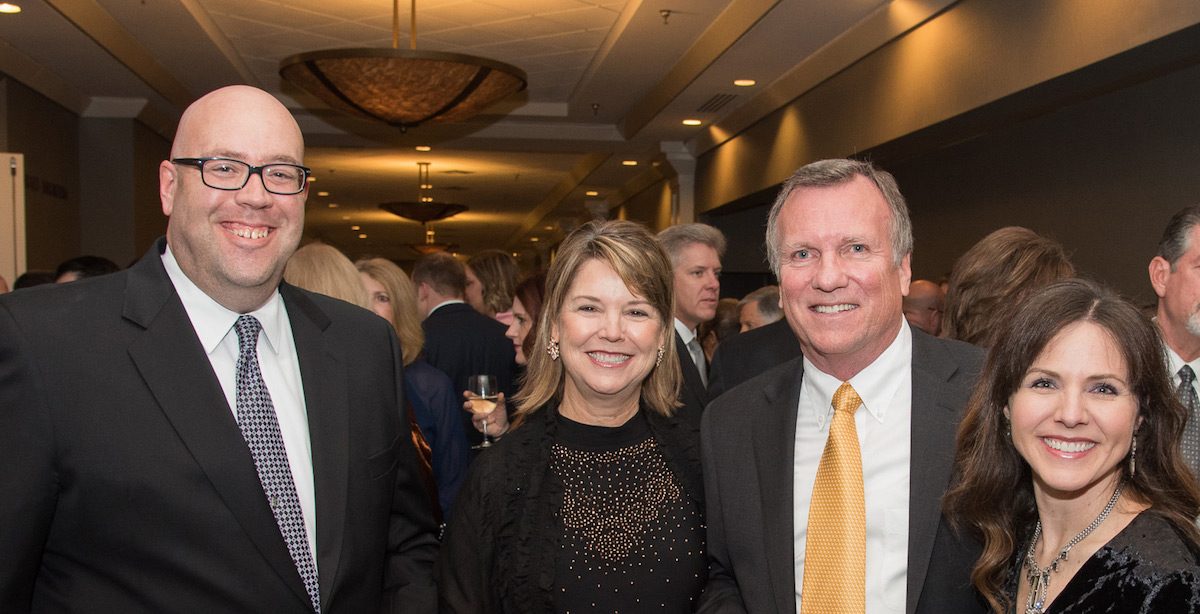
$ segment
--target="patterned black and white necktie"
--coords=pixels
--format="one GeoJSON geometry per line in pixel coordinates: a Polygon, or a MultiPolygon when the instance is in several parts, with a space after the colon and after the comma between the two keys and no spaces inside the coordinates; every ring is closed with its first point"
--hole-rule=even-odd
{"type": "Polygon", "coordinates": [[[1200,476],[1200,419],[1197,415],[1197,410],[1200,406],[1200,400],[1193,384],[1195,380],[1195,374],[1190,366],[1184,365],[1178,372],[1180,383],[1177,393],[1180,400],[1188,412],[1188,419],[1183,434],[1181,446],[1181,451],[1187,465],[1191,468],[1193,472],[1200,476]]]}
{"type": "Polygon", "coordinates": [[[257,354],[257,345],[261,324],[254,316],[241,315],[235,325],[239,343],[239,356],[237,362],[236,402],[237,418],[241,432],[250,449],[262,486],[289,551],[305,586],[315,612],[320,613],[318,576],[309,544],[302,511],[296,490],[278,420],[268,390],[262,377],[257,354]]]}

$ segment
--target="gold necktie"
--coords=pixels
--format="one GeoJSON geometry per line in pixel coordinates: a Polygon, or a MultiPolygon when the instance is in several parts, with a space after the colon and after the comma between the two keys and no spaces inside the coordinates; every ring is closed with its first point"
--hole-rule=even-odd
{"type": "Polygon", "coordinates": [[[866,531],[862,460],[854,416],[862,401],[848,382],[843,382],[833,396],[834,411],[828,437],[815,479],[808,520],[802,591],[802,614],[865,613],[865,565],[866,531]]]}

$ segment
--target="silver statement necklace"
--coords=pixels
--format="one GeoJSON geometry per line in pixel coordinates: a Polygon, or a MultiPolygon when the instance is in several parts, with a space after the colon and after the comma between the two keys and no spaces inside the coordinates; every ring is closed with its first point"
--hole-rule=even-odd
{"type": "Polygon", "coordinates": [[[1088,536],[1104,522],[1114,507],[1122,491],[1122,485],[1119,484],[1102,512],[1086,527],[1065,545],[1054,560],[1046,568],[1039,568],[1035,559],[1034,550],[1042,532],[1042,526],[1039,519],[1036,524],[1034,533],[1025,557],[1027,569],[1026,577],[1029,584],[1029,592],[1025,614],[1042,614],[1045,609],[1051,574],[1057,572],[1060,563],[1067,560],[1069,551],[1088,536]]]}

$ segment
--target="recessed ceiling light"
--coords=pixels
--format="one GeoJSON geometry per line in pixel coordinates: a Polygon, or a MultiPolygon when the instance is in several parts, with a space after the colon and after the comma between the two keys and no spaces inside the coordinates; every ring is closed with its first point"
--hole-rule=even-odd
{"type": "Polygon", "coordinates": [[[733,85],[740,87],[750,87],[756,85],[756,81],[752,79],[738,79],[733,81],[733,85]]]}
{"type": "Polygon", "coordinates": [[[635,160],[623,160],[621,164],[625,166],[637,166],[638,162],[635,160]]]}
{"type": "Polygon", "coordinates": [[[549,225],[542,227],[545,229],[543,230],[551,231],[555,228],[554,227],[549,225]]]}
{"type": "Polygon", "coordinates": [[[362,228],[358,225],[353,225],[349,228],[353,231],[357,231],[361,229],[362,228]]]}
{"type": "Polygon", "coordinates": [[[0,3],[0,14],[13,14],[20,13],[22,9],[18,5],[6,2],[2,2],[4,3],[0,3]]]}
{"type": "Polygon", "coordinates": [[[315,176],[309,175],[307,178],[307,182],[311,183],[316,181],[317,180],[315,176]]]}
{"type": "Polygon", "coordinates": [[[336,203],[329,203],[328,206],[330,208],[338,208],[340,204],[336,203]]]}
{"type": "Polygon", "coordinates": [[[360,233],[358,236],[359,239],[366,239],[368,235],[364,233],[360,233]]]}
{"type": "Polygon", "coordinates": [[[327,191],[319,191],[316,196],[322,197],[326,197],[330,195],[331,194],[327,191]]]}
{"type": "Polygon", "coordinates": [[[421,189],[431,189],[433,188],[432,184],[426,183],[424,183],[419,185],[420,190],[421,189]]]}
{"type": "Polygon", "coordinates": [[[538,242],[540,239],[537,237],[531,237],[530,240],[530,242],[538,242]]]}
{"type": "Polygon", "coordinates": [[[421,152],[428,152],[432,150],[431,146],[425,145],[419,145],[414,147],[415,150],[421,152]]]}
{"type": "Polygon", "coordinates": [[[599,192],[595,190],[589,190],[585,192],[585,195],[589,197],[594,197],[599,195],[599,192]]]}
{"type": "Polygon", "coordinates": [[[347,215],[343,216],[342,215],[342,220],[345,221],[349,221],[351,218],[351,216],[347,215]]]}
{"type": "Polygon", "coordinates": [[[686,126],[699,126],[703,124],[702,120],[696,119],[684,119],[681,123],[686,126]]]}

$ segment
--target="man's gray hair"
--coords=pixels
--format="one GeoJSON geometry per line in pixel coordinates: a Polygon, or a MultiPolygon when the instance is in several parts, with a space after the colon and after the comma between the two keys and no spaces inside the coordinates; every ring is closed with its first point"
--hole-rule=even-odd
{"type": "Polygon", "coordinates": [[[766,324],[783,318],[783,314],[780,305],[780,292],[777,285],[769,285],[757,289],[747,294],[738,303],[739,312],[746,304],[755,303],[766,324]]]}
{"type": "Polygon", "coordinates": [[[851,181],[857,176],[863,176],[872,182],[881,192],[891,211],[890,230],[893,258],[898,266],[906,255],[912,254],[913,244],[911,220],[905,200],[891,174],[876,167],[870,162],[847,159],[831,159],[813,162],[798,169],[784,182],[780,192],[769,214],[766,233],[767,254],[772,270],[778,278],[781,257],[778,233],[778,219],[783,205],[794,190],[801,188],[837,186],[851,181]]]}
{"type": "Polygon", "coordinates": [[[1174,271],[1178,261],[1189,248],[1191,230],[1200,223],[1200,205],[1194,205],[1185,208],[1174,214],[1167,225],[1158,246],[1158,255],[1167,261],[1170,265],[1170,269],[1174,271]]]}
{"type": "Polygon", "coordinates": [[[726,249],[726,239],[720,230],[712,226],[701,223],[686,223],[671,226],[657,233],[657,239],[670,259],[673,266],[677,266],[683,251],[688,245],[697,243],[705,245],[716,251],[719,257],[723,257],[726,249]]]}

